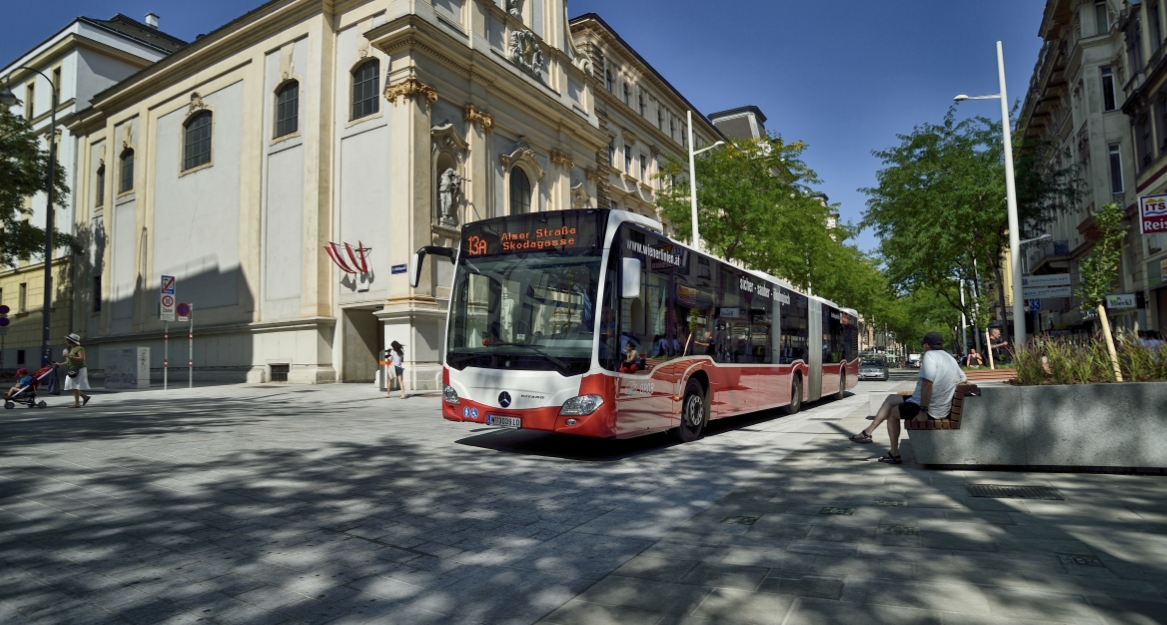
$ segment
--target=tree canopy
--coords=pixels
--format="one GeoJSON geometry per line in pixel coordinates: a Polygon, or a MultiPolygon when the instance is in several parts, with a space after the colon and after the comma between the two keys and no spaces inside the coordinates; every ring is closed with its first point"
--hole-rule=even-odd
{"type": "MultiPolygon", "coordinates": [[[[24,118],[14,114],[6,107],[0,106],[0,266],[10,267],[19,259],[43,258],[45,237],[44,228],[28,221],[31,211],[27,206],[27,198],[45,190],[49,165],[49,151],[41,146],[41,139],[24,118]]],[[[58,163],[54,178],[55,198],[57,206],[64,206],[70,190],[65,181],[65,167],[58,163]]],[[[58,246],[77,247],[74,238],[55,229],[54,238],[58,246]]]]}

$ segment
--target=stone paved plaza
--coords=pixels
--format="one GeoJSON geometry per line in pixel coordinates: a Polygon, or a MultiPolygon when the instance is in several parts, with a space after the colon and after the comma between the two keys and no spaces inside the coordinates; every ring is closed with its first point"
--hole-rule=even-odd
{"type": "Polygon", "coordinates": [[[14,409],[0,414],[0,623],[420,623],[602,624],[607,623],[1167,623],[1167,478],[1144,476],[940,472],[876,463],[887,434],[878,432],[875,445],[853,446],[844,436],[865,426],[869,399],[904,384],[891,383],[862,383],[847,400],[817,402],[795,417],[763,414],[717,423],[702,441],[678,446],[661,436],[611,443],[443,422],[436,395],[385,400],[367,386],[235,386],[99,395],[83,410],[68,410],[58,397],[47,410],[14,409]],[[1065,501],[972,498],[967,483],[1053,485],[1065,501]]]}

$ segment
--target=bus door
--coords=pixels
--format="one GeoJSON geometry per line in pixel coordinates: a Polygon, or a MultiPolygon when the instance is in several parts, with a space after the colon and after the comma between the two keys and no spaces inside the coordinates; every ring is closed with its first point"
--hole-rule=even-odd
{"type": "Polygon", "coordinates": [[[813,401],[819,399],[822,394],[822,350],[823,346],[822,341],[823,336],[822,319],[822,305],[819,300],[811,298],[809,302],[809,357],[808,361],[809,373],[806,390],[806,401],[813,401]]]}

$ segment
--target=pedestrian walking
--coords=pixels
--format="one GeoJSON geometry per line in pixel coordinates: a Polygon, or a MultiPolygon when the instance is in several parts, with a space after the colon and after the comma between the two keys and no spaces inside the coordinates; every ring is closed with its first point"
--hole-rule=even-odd
{"type": "Polygon", "coordinates": [[[405,399],[403,356],[403,345],[394,339],[391,344],[388,354],[388,358],[391,363],[390,378],[387,388],[386,397],[392,397],[392,381],[396,380],[400,390],[400,398],[405,399]]]}
{"type": "Polygon", "coordinates": [[[53,363],[58,366],[63,365],[69,366],[64,388],[72,391],[74,398],[74,404],[71,408],[78,408],[87,404],[91,397],[83,392],[90,389],[87,377],[87,369],[84,349],[81,344],[80,336],[74,332],[66,336],[68,347],[63,363],[53,363]]]}
{"type": "Polygon", "coordinates": [[[967,379],[955,360],[943,351],[943,335],[930,331],[921,340],[923,351],[919,376],[913,395],[907,399],[897,394],[889,395],[875,416],[873,423],[866,429],[850,437],[853,442],[867,444],[873,442],[872,436],[880,424],[886,420],[890,441],[888,454],[878,461],[893,464],[901,464],[902,460],[899,454],[900,419],[910,420],[924,418],[943,419],[949,416],[957,385],[967,379]]]}

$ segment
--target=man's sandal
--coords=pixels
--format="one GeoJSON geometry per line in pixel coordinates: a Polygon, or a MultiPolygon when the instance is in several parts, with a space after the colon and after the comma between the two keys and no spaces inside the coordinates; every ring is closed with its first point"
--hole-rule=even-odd
{"type": "Polygon", "coordinates": [[[861,431],[861,432],[853,435],[848,438],[853,442],[863,444],[869,444],[873,442],[873,440],[871,436],[865,433],[865,431],[861,431]]]}
{"type": "Polygon", "coordinates": [[[902,457],[899,455],[893,455],[889,453],[884,456],[878,459],[879,462],[891,464],[902,464],[902,457]]]}

